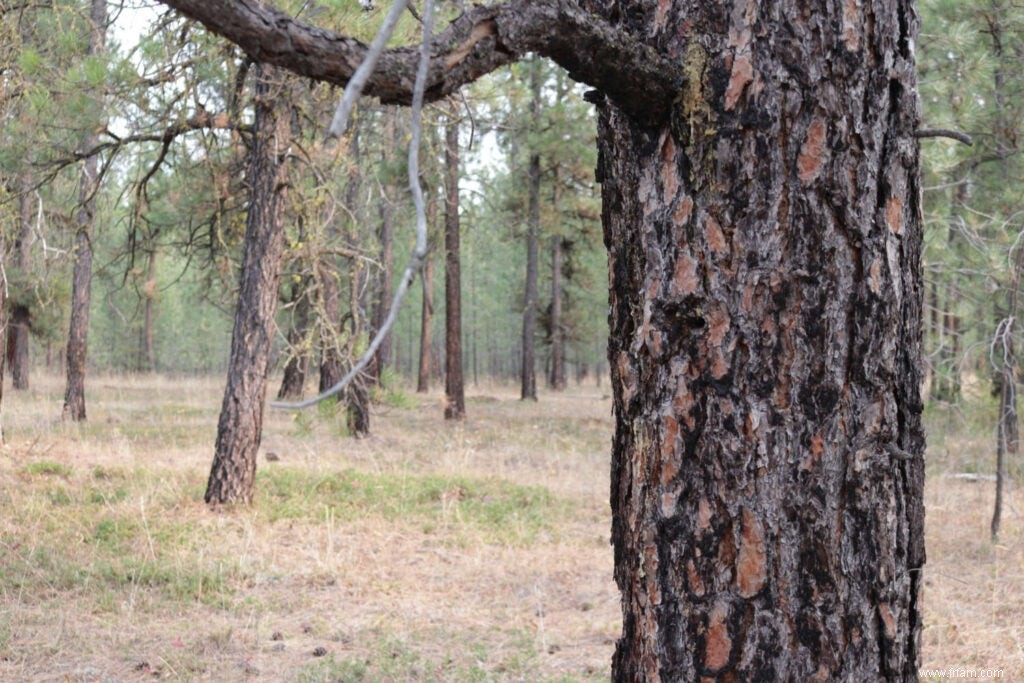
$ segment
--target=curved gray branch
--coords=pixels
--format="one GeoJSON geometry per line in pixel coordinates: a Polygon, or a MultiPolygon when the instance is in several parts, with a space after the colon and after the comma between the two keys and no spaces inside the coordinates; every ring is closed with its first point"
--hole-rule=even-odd
{"type": "MultiPolygon", "coordinates": [[[[408,152],[408,176],[416,214],[416,246],[393,298],[387,317],[364,353],[347,373],[334,385],[313,398],[294,403],[272,402],[271,407],[286,409],[302,409],[316,404],[339,393],[347,387],[369,363],[376,353],[384,338],[389,333],[396,321],[401,304],[411,285],[421,270],[427,254],[427,222],[425,205],[419,179],[419,153],[421,144],[422,118],[422,108],[429,61],[428,45],[425,41],[421,46],[421,52],[414,89],[411,111],[411,123],[412,135],[408,152]]],[[[423,33],[426,41],[432,34],[433,0],[426,0],[423,21],[423,33]]]]}

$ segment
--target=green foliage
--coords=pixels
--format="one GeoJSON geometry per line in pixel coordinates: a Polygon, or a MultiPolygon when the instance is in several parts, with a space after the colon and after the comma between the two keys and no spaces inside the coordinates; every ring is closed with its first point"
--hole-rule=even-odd
{"type": "MultiPolygon", "coordinates": [[[[918,55],[920,89],[926,125],[971,133],[975,144],[970,147],[944,138],[922,141],[924,165],[925,271],[928,282],[925,351],[930,364],[932,396],[944,401],[963,400],[962,385],[967,379],[987,382],[1002,365],[989,355],[997,324],[1008,317],[1019,319],[1021,310],[1010,311],[1018,297],[1019,276],[1015,274],[1011,245],[1020,244],[1024,198],[1019,189],[1024,173],[1020,144],[1024,139],[1024,80],[1018,58],[1024,48],[1024,8],[1002,1],[983,7],[946,0],[927,0],[921,3],[923,26],[918,55]]],[[[1024,340],[1019,323],[1012,330],[1018,350],[1024,340]]]]}

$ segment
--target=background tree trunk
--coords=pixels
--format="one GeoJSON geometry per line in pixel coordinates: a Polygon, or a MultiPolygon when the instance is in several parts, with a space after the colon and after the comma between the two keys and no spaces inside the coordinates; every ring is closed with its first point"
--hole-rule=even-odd
{"type": "Polygon", "coordinates": [[[432,307],[433,287],[433,258],[428,254],[424,264],[422,279],[423,291],[421,309],[421,319],[417,392],[424,393],[429,391],[431,364],[431,328],[433,311],[432,307]]]}
{"type": "Polygon", "coordinates": [[[293,281],[291,289],[291,302],[293,306],[293,316],[288,335],[288,343],[291,351],[285,366],[281,385],[277,395],[278,400],[300,400],[303,394],[309,359],[307,335],[309,334],[310,314],[310,305],[308,295],[309,275],[302,275],[297,282],[293,281]]]}
{"type": "MultiPolygon", "coordinates": [[[[374,303],[371,325],[371,338],[375,336],[378,330],[382,327],[390,309],[393,292],[394,248],[394,207],[386,196],[381,198],[379,208],[380,216],[381,270],[378,275],[377,297],[374,303]]],[[[392,355],[392,336],[389,332],[383,339],[371,364],[373,378],[376,385],[381,385],[383,369],[390,363],[392,355]]]]}
{"type": "Polygon", "coordinates": [[[256,69],[255,132],[248,177],[250,183],[240,287],[233,332],[227,381],[218,426],[215,456],[205,495],[207,504],[251,503],[254,490],[257,455],[261,438],[267,375],[270,363],[281,261],[284,248],[284,196],[287,181],[285,152],[290,142],[290,114],[288,110],[287,83],[292,77],[275,67],[260,64],[256,69]]]}
{"type": "MultiPolygon", "coordinates": [[[[0,285],[0,339],[6,339],[9,333],[8,326],[8,312],[7,287],[0,285]]],[[[5,443],[3,415],[4,370],[5,368],[6,354],[0,353],[0,445],[5,443]]],[[[7,245],[5,240],[0,235],[0,264],[2,264],[6,256],[7,250],[7,245]]]]}
{"type": "MultiPolygon", "coordinates": [[[[521,400],[537,400],[535,346],[538,268],[538,236],[540,228],[540,208],[539,203],[540,181],[540,157],[534,141],[528,164],[528,176],[529,190],[527,228],[527,254],[522,339],[521,400]]],[[[532,96],[531,107],[533,129],[535,133],[540,130],[540,59],[533,56],[530,68],[530,80],[532,96]]]]}
{"type": "Polygon", "coordinates": [[[461,316],[460,234],[458,181],[459,177],[458,123],[453,102],[450,107],[449,118],[445,130],[446,204],[445,231],[445,254],[446,258],[445,281],[446,313],[446,361],[445,384],[446,393],[445,418],[459,420],[465,418],[465,404],[462,365],[461,316]]]}
{"type": "Polygon", "coordinates": [[[339,276],[330,257],[319,259],[317,265],[320,288],[320,313],[323,317],[320,329],[321,352],[318,391],[323,392],[338,383],[344,375],[338,337],[340,333],[341,317],[339,276]]]}
{"type": "MultiPolygon", "coordinates": [[[[318,259],[317,270],[320,288],[320,313],[324,318],[320,327],[321,333],[321,355],[318,390],[322,392],[337,384],[344,375],[339,340],[341,329],[340,277],[336,256],[322,256],[318,259]]],[[[345,196],[348,212],[356,218],[359,214],[358,204],[361,187],[361,177],[359,171],[359,165],[361,157],[358,122],[352,126],[351,136],[348,146],[348,155],[351,161],[349,165],[349,176],[346,186],[345,196]]],[[[336,239],[340,233],[336,224],[332,222],[328,228],[329,238],[336,239]]]]}
{"type": "MultiPolygon", "coordinates": [[[[32,312],[26,302],[11,306],[6,338],[7,342],[7,355],[10,366],[13,389],[18,390],[28,390],[30,385],[30,328],[32,312]]],[[[19,229],[14,248],[14,258],[23,279],[27,279],[31,266],[30,246],[32,241],[33,201],[31,183],[27,176],[22,178],[19,187],[19,229]]]]}
{"type": "Polygon", "coordinates": [[[154,340],[154,322],[155,304],[157,292],[156,265],[157,254],[156,246],[152,245],[151,249],[147,252],[147,278],[144,284],[144,310],[142,336],[142,349],[143,361],[141,369],[147,372],[152,372],[156,370],[156,358],[154,340]]]}
{"type": "MultiPolygon", "coordinates": [[[[98,190],[98,161],[96,155],[91,155],[84,161],[79,188],[79,205],[76,215],[76,229],[69,332],[66,347],[66,388],[63,409],[63,418],[81,422],[86,419],[85,384],[87,353],[87,338],[91,297],[92,262],[93,258],[92,239],[95,215],[95,195],[98,190]]],[[[102,55],[105,51],[107,16],[105,0],[92,0],[90,17],[92,25],[90,36],[89,56],[102,55]]],[[[92,149],[99,140],[98,132],[104,125],[97,125],[83,139],[83,149],[92,149]]]]}
{"type": "MultiPolygon", "coordinates": [[[[386,183],[379,200],[380,229],[379,230],[381,269],[377,276],[376,298],[373,307],[370,337],[374,337],[385,321],[390,310],[393,296],[394,248],[394,213],[395,207],[388,194],[395,195],[395,188],[386,183]]],[[[380,133],[383,144],[382,161],[384,165],[392,164],[398,147],[396,119],[398,113],[392,108],[386,108],[383,113],[385,123],[380,133]]],[[[384,368],[390,363],[392,358],[392,334],[388,333],[382,340],[370,366],[370,370],[375,384],[380,387],[384,368]]]]}
{"type": "Polygon", "coordinates": [[[780,2],[675,3],[664,13],[652,4],[622,0],[612,5],[618,17],[645,18],[644,34],[678,48],[684,76],[670,127],[641,128],[607,100],[599,109],[600,168],[610,271],[610,343],[615,415],[611,495],[616,580],[622,592],[623,632],[613,657],[613,681],[917,681],[920,652],[923,547],[923,432],[920,421],[921,240],[914,43],[918,23],[910,2],[847,3],[841,17],[828,2],[780,2]]]}
{"type": "MultiPolygon", "coordinates": [[[[374,375],[371,368],[355,378],[344,393],[346,408],[346,423],[348,434],[356,438],[361,438],[370,434],[370,388],[374,382],[374,375]]],[[[368,318],[366,314],[368,293],[367,281],[370,276],[368,269],[357,261],[353,265],[354,271],[351,275],[350,282],[349,321],[351,325],[351,334],[353,339],[362,339],[367,332],[366,325],[368,318]]],[[[350,367],[354,360],[350,358],[346,364],[350,367]]]]}
{"type": "Polygon", "coordinates": [[[551,293],[551,313],[550,318],[551,340],[551,369],[549,377],[549,385],[553,390],[560,391],[566,389],[566,356],[564,327],[562,319],[562,307],[563,297],[562,276],[563,260],[562,237],[556,235],[552,240],[551,293]]]}

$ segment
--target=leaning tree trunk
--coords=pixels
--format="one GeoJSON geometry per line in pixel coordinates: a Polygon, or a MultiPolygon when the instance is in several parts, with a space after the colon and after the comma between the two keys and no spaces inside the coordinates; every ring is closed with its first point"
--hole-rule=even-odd
{"type": "Polygon", "coordinates": [[[914,41],[918,22],[910,1],[796,2],[655,3],[622,0],[611,5],[651,43],[677,50],[683,74],[670,125],[641,128],[606,99],[599,108],[600,169],[610,270],[610,345],[616,421],[611,484],[616,580],[622,592],[623,632],[612,663],[614,681],[916,681],[920,654],[923,541],[923,435],[919,391],[922,284],[914,41]]]}
{"type": "MultiPolygon", "coordinates": [[[[79,205],[76,215],[76,228],[69,331],[66,347],[66,388],[62,416],[75,422],[86,420],[85,383],[89,313],[93,254],[92,239],[95,214],[95,196],[98,189],[98,163],[96,155],[91,155],[84,161],[79,188],[79,205]]],[[[105,51],[107,16],[105,0],[93,0],[91,6],[91,28],[89,48],[89,56],[102,55],[105,51]]],[[[82,149],[91,149],[98,143],[101,126],[97,126],[85,136],[82,149]]]]}
{"type": "Polygon", "coordinates": [[[255,99],[256,122],[249,172],[249,198],[239,294],[233,332],[227,381],[218,426],[215,456],[205,495],[207,504],[250,503],[254,492],[257,453],[260,446],[267,376],[270,363],[281,261],[284,247],[284,194],[287,187],[285,152],[290,140],[290,113],[287,109],[286,83],[291,77],[275,67],[261,65],[257,66],[255,99]]]}
{"type": "Polygon", "coordinates": [[[462,363],[460,245],[459,194],[458,182],[459,176],[458,123],[455,117],[455,105],[452,103],[445,131],[446,202],[445,231],[445,246],[446,266],[445,270],[446,332],[445,344],[446,356],[445,386],[446,392],[445,419],[465,419],[465,405],[462,363]]]}

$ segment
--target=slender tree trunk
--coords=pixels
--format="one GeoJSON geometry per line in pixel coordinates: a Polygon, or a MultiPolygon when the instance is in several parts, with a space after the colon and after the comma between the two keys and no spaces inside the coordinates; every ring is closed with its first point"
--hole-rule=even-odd
{"type": "MultiPolygon", "coordinates": [[[[381,247],[381,270],[378,276],[377,296],[373,309],[371,325],[371,338],[383,325],[389,312],[393,295],[394,243],[393,205],[386,197],[382,197],[379,208],[381,221],[379,235],[381,247]]],[[[383,339],[371,364],[374,383],[379,386],[381,382],[383,369],[390,361],[392,354],[392,336],[389,332],[383,339]]]]}
{"type": "Polygon", "coordinates": [[[566,389],[566,356],[564,326],[562,318],[563,296],[562,273],[563,261],[562,238],[557,236],[552,238],[551,305],[551,369],[549,377],[549,385],[553,390],[560,391],[566,389]]]}
{"type": "Polygon", "coordinates": [[[1015,349],[1015,335],[1021,278],[1024,273],[1024,250],[1018,246],[1011,278],[1006,316],[998,322],[996,333],[991,346],[992,361],[995,369],[1000,398],[997,425],[996,464],[996,484],[994,508],[990,529],[993,542],[998,541],[1001,523],[1007,454],[1017,455],[1019,448],[1017,401],[1018,370],[1015,349]]]}
{"type": "MultiPolygon", "coordinates": [[[[7,332],[7,354],[10,365],[13,389],[18,390],[28,390],[30,385],[30,328],[32,312],[26,300],[11,306],[7,332]]],[[[31,253],[33,208],[32,204],[31,183],[27,176],[21,179],[19,203],[19,229],[14,248],[14,258],[23,279],[27,278],[31,269],[31,253]]]]}
{"type": "MultiPolygon", "coordinates": [[[[96,155],[91,155],[84,161],[79,188],[79,204],[76,215],[76,229],[69,332],[66,347],[66,388],[62,416],[75,422],[86,420],[85,383],[89,314],[93,252],[92,243],[95,214],[95,196],[98,190],[98,163],[96,155]]],[[[107,17],[105,0],[91,0],[91,29],[89,49],[89,56],[99,56],[105,52],[107,17]]],[[[104,126],[98,125],[88,133],[83,141],[83,149],[89,149],[95,146],[99,140],[98,131],[104,126]]]]}
{"type": "Polygon", "coordinates": [[[422,276],[423,292],[421,310],[421,320],[417,393],[425,393],[429,391],[431,364],[431,328],[433,309],[432,305],[433,289],[433,259],[428,256],[424,264],[422,276]]]}
{"type": "Polygon", "coordinates": [[[459,194],[459,173],[458,123],[455,117],[455,105],[452,103],[445,132],[446,202],[445,231],[445,250],[446,262],[445,277],[446,321],[446,361],[445,384],[446,395],[445,418],[459,420],[465,418],[465,406],[462,364],[460,248],[459,194]]]}
{"type": "Polygon", "coordinates": [[[937,279],[938,275],[934,271],[928,287],[928,314],[926,318],[929,322],[930,348],[934,350],[927,356],[928,360],[924,367],[924,381],[929,387],[929,396],[934,398],[938,379],[935,367],[937,360],[936,350],[940,348],[942,340],[941,326],[939,312],[940,308],[937,279]]]}
{"type": "MultiPolygon", "coordinates": [[[[372,314],[371,337],[383,326],[389,312],[393,296],[394,246],[394,205],[384,191],[379,200],[380,227],[379,231],[381,270],[378,274],[378,285],[372,314]]],[[[382,161],[386,164],[392,163],[398,145],[396,140],[397,130],[395,123],[396,112],[389,108],[385,110],[386,123],[382,135],[384,146],[382,161]]],[[[384,367],[391,362],[392,352],[392,334],[388,333],[382,341],[371,364],[370,369],[375,385],[380,386],[384,367]]],[[[394,192],[394,188],[389,187],[384,189],[394,192]]]]}
{"type": "Polygon", "coordinates": [[[724,3],[687,3],[686,11],[657,12],[650,3],[615,2],[622,17],[646,17],[648,42],[678,44],[683,79],[672,123],[660,129],[639,127],[607,100],[599,109],[600,172],[610,271],[610,346],[616,424],[611,486],[616,580],[622,592],[623,630],[613,661],[613,681],[916,681],[920,664],[924,445],[919,392],[922,290],[916,85],[913,51],[917,20],[909,1],[848,2],[840,17],[830,3],[787,0],[767,4],[738,0],[724,3]]]}
{"type": "MultiPolygon", "coordinates": [[[[6,339],[9,333],[8,326],[8,284],[3,265],[6,259],[7,251],[6,241],[0,235],[0,339],[6,339]]],[[[3,411],[4,374],[6,354],[0,353],[0,445],[5,443],[3,411]]]]}
{"type": "MultiPolygon", "coordinates": [[[[954,267],[947,275],[944,289],[945,299],[942,309],[942,318],[941,341],[936,356],[936,376],[934,396],[938,400],[950,402],[957,401],[960,397],[961,384],[960,379],[960,317],[957,311],[961,298],[958,275],[954,267]]],[[[962,241],[959,232],[963,225],[962,213],[966,199],[967,183],[961,182],[953,186],[947,244],[950,254],[956,254],[958,246],[962,241]]],[[[956,181],[961,169],[957,169],[952,180],[956,181]]]]}
{"type": "Polygon", "coordinates": [[[206,502],[211,504],[250,503],[254,492],[257,453],[260,446],[267,376],[270,364],[281,260],[284,248],[284,196],[287,184],[285,154],[290,142],[290,114],[288,110],[287,83],[292,77],[275,67],[260,65],[256,69],[255,132],[248,175],[250,186],[239,295],[235,317],[227,381],[218,426],[215,456],[205,495],[206,502]]]}
{"type": "Polygon", "coordinates": [[[318,275],[320,282],[320,294],[322,298],[320,302],[321,314],[324,319],[321,326],[321,353],[318,391],[323,392],[338,383],[344,375],[341,359],[338,336],[340,332],[340,286],[337,274],[332,265],[322,260],[318,265],[318,275]]]}
{"type": "MultiPolygon", "coordinates": [[[[370,434],[370,388],[374,381],[374,376],[365,373],[353,381],[344,394],[346,401],[346,422],[348,434],[355,438],[362,438],[370,434]]],[[[356,269],[351,278],[350,305],[351,316],[350,318],[352,338],[361,339],[366,331],[366,279],[369,275],[366,269],[356,264],[356,269]]]]}
{"type": "MultiPolygon", "coordinates": [[[[330,256],[322,256],[317,262],[317,272],[320,288],[320,313],[324,318],[320,327],[321,333],[321,357],[319,373],[319,391],[323,392],[338,383],[344,375],[339,338],[341,331],[341,297],[337,258],[330,256]]],[[[348,212],[356,217],[360,214],[358,206],[361,183],[359,164],[361,158],[358,125],[354,125],[348,147],[348,154],[351,160],[345,196],[348,212]]],[[[333,222],[328,229],[330,238],[339,237],[339,230],[333,222]]]]}
{"type": "Polygon", "coordinates": [[[282,383],[277,394],[278,400],[299,400],[303,395],[309,360],[308,340],[310,319],[310,305],[307,290],[309,286],[309,275],[299,277],[299,282],[293,282],[291,290],[291,302],[293,306],[293,316],[288,335],[288,344],[290,352],[284,368],[282,383]]]}
{"type": "MultiPolygon", "coordinates": [[[[538,237],[540,226],[540,207],[539,203],[540,181],[540,155],[535,149],[529,155],[528,175],[529,191],[527,227],[527,255],[522,338],[521,400],[537,400],[535,346],[538,268],[538,237]]],[[[539,58],[533,57],[531,64],[530,76],[532,96],[531,105],[533,129],[538,132],[540,125],[540,93],[541,87],[539,58]]]]}
{"type": "MultiPolygon", "coordinates": [[[[1021,257],[1018,253],[1011,281],[1010,307],[1008,312],[1009,322],[1005,348],[1003,382],[1000,393],[1001,446],[1009,455],[1017,455],[1019,448],[1019,435],[1017,405],[1017,364],[1015,352],[1015,327],[1018,289],[1020,283],[1021,257]],[[1008,382],[1013,384],[1008,387],[1004,385],[1008,382]]],[[[993,81],[996,111],[994,135],[997,155],[1001,158],[1003,177],[1011,177],[1013,172],[1007,160],[1016,152],[1016,141],[1007,138],[1009,131],[1013,130],[1013,124],[1007,120],[1006,83],[1006,53],[1004,47],[1004,17],[1002,3],[991,3],[991,12],[987,13],[989,32],[995,58],[995,68],[993,72],[993,81]]],[[[997,474],[997,509],[1001,498],[1003,467],[999,466],[997,474]]],[[[998,534],[998,510],[993,525],[993,538],[998,534]]],[[[1019,64],[1014,56],[1011,68],[1019,68],[1019,64]]]]}
{"type": "Polygon", "coordinates": [[[147,277],[144,287],[144,309],[142,339],[142,348],[144,363],[142,369],[147,372],[152,372],[156,370],[156,358],[154,340],[154,314],[156,295],[158,291],[156,277],[156,264],[157,254],[155,244],[147,254],[147,277]]]}

